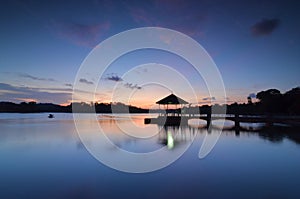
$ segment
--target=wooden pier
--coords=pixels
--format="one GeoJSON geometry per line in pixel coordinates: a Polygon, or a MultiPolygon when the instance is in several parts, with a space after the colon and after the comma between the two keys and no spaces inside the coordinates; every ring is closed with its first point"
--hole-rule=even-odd
{"type": "Polygon", "coordinates": [[[210,109],[206,114],[201,114],[197,113],[197,115],[192,113],[188,113],[187,111],[182,111],[183,108],[177,110],[177,105],[181,105],[180,106],[189,104],[188,102],[177,96],[172,93],[164,98],[156,102],[156,104],[159,104],[159,110],[161,105],[165,106],[164,107],[163,112],[156,118],[145,118],[144,123],[147,124],[154,124],[166,126],[177,126],[188,125],[188,121],[191,119],[199,119],[204,120],[204,125],[209,129],[212,125],[212,121],[217,120],[227,120],[235,122],[233,128],[237,130],[241,129],[240,123],[264,123],[266,127],[270,127],[277,123],[283,125],[294,127],[300,127],[300,116],[289,116],[267,115],[253,115],[237,113],[231,114],[212,114],[210,109]],[[171,105],[174,109],[169,109],[171,105]],[[206,120],[206,126],[205,124],[206,120]]]}
{"type": "Polygon", "coordinates": [[[267,127],[268,126],[273,126],[274,123],[278,123],[290,126],[296,127],[300,127],[300,116],[282,116],[260,115],[238,115],[240,114],[221,116],[217,115],[205,114],[206,115],[190,116],[192,115],[173,116],[161,115],[156,118],[145,118],[144,123],[147,124],[156,124],[160,125],[171,126],[188,125],[188,120],[193,119],[201,119],[206,121],[206,127],[208,128],[213,120],[220,120],[218,119],[225,120],[229,120],[234,122],[235,126],[236,129],[240,128],[240,123],[265,123],[267,127]]]}

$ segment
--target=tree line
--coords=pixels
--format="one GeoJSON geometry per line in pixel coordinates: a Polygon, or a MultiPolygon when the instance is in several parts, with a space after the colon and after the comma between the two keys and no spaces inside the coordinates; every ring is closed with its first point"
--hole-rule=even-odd
{"type": "MultiPolygon", "coordinates": [[[[300,115],[300,87],[296,87],[282,94],[278,89],[270,89],[263,91],[261,91],[256,94],[257,102],[253,103],[250,96],[247,97],[247,103],[240,104],[236,103],[228,105],[222,105],[214,104],[214,110],[218,110],[218,107],[222,108],[226,106],[228,114],[270,114],[293,115],[300,115]]],[[[52,112],[59,112],[72,113],[73,109],[79,112],[115,113],[148,113],[149,110],[130,105],[126,105],[120,102],[114,103],[83,103],[85,102],[77,103],[72,103],[67,106],[63,106],[55,104],[49,103],[37,103],[33,101],[31,102],[22,102],[18,104],[11,102],[0,102],[0,112],[13,113],[29,113],[52,112]]],[[[199,113],[199,112],[205,114],[211,111],[212,106],[206,105],[202,105],[204,106],[188,107],[186,108],[188,112],[192,112],[199,113]]]]}
{"type": "Polygon", "coordinates": [[[50,103],[37,103],[33,101],[31,102],[22,102],[18,104],[11,102],[0,102],[0,112],[13,113],[32,113],[51,112],[55,113],[59,112],[68,113],[72,113],[74,109],[76,112],[89,113],[95,112],[100,113],[112,113],[112,111],[119,113],[127,113],[128,111],[131,113],[146,113],[150,110],[129,105],[129,106],[119,102],[117,103],[94,103],[94,104],[82,102],[78,103],[77,102],[64,106],[59,105],[50,103]]]}

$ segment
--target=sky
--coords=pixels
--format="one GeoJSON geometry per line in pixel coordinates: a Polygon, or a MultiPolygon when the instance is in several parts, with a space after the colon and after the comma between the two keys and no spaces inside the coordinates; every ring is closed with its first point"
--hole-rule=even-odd
{"type": "MultiPolygon", "coordinates": [[[[10,101],[15,102],[32,101],[62,104],[69,104],[72,100],[73,85],[79,68],[92,49],[101,42],[118,33],[135,28],[148,27],[162,27],[182,32],[198,42],[204,48],[214,61],[223,79],[228,103],[245,103],[249,95],[255,98],[255,93],[271,88],[279,89],[283,93],[292,88],[300,86],[300,11],[300,2],[296,1],[253,0],[247,1],[200,0],[196,1],[178,0],[124,1],[93,0],[81,1],[46,1],[28,0],[20,1],[16,0],[8,1],[0,1],[0,22],[1,26],[0,37],[0,101],[10,101]]],[[[152,107],[156,101],[173,92],[182,98],[194,104],[218,103],[219,98],[215,96],[210,96],[202,77],[195,73],[192,65],[185,60],[171,53],[154,49],[148,49],[131,52],[122,56],[111,64],[99,80],[87,76],[78,81],[85,86],[97,85],[96,99],[86,99],[86,101],[111,102],[119,101],[143,107],[152,107]],[[149,79],[153,77],[164,79],[172,85],[171,89],[156,84],[148,85],[143,85],[143,79],[149,79]],[[197,94],[197,100],[193,99],[185,84],[186,78],[197,94]],[[174,78],[175,73],[168,72],[164,66],[170,67],[185,77],[180,81],[174,78]]]]}

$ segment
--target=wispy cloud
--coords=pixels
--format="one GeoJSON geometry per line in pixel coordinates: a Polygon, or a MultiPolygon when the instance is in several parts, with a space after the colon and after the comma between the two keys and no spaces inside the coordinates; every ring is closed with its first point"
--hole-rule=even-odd
{"type": "Polygon", "coordinates": [[[161,26],[177,30],[185,33],[191,36],[201,36],[204,34],[201,30],[201,26],[202,22],[206,20],[207,16],[204,6],[201,2],[196,1],[174,0],[157,0],[146,3],[148,4],[142,4],[132,5],[128,6],[129,13],[135,22],[140,25],[147,26],[161,26]]]}
{"type": "Polygon", "coordinates": [[[252,98],[256,98],[256,94],[254,93],[250,93],[248,97],[252,98]]]}
{"type": "Polygon", "coordinates": [[[108,76],[103,79],[117,82],[123,81],[123,79],[119,76],[117,74],[111,73],[112,74],[108,74],[106,75],[108,76]]]}
{"type": "Polygon", "coordinates": [[[70,23],[62,22],[56,22],[56,21],[51,23],[51,28],[54,29],[56,34],[63,38],[68,40],[73,43],[77,45],[90,47],[94,47],[101,39],[102,36],[109,30],[111,25],[110,22],[106,21],[100,23],[92,24],[87,24],[75,22],[68,22],[70,23]]]}
{"type": "Polygon", "coordinates": [[[206,98],[202,98],[202,100],[206,101],[210,100],[208,101],[215,101],[217,99],[214,97],[204,97],[206,98]]]}
{"type": "Polygon", "coordinates": [[[137,84],[130,83],[126,83],[123,85],[127,88],[134,89],[142,89],[142,87],[137,85],[137,84]]]}
{"type": "Polygon", "coordinates": [[[80,81],[78,82],[90,85],[91,85],[95,84],[91,81],[86,80],[88,79],[82,78],[78,80],[80,81]]]}
{"type": "Polygon", "coordinates": [[[21,77],[33,80],[42,81],[49,81],[53,82],[56,80],[52,78],[47,78],[39,77],[27,74],[28,73],[21,73],[20,72],[19,77],[21,77]]]}
{"type": "Polygon", "coordinates": [[[68,87],[73,87],[73,85],[69,83],[65,83],[67,84],[63,84],[68,87]]]}
{"type": "Polygon", "coordinates": [[[277,28],[278,28],[279,24],[280,24],[280,20],[276,18],[272,19],[264,19],[256,23],[251,27],[251,31],[254,36],[258,36],[269,35],[277,28]]]}
{"type": "MultiPolygon", "coordinates": [[[[104,80],[116,82],[120,82],[124,81],[118,74],[114,73],[109,73],[111,74],[107,74],[105,78],[104,79],[104,80]]],[[[126,88],[133,89],[142,89],[142,87],[136,84],[127,82],[125,82],[121,84],[126,88]]],[[[144,70],[145,72],[147,71],[145,70],[144,70]]]]}
{"type": "Polygon", "coordinates": [[[70,98],[71,100],[71,92],[68,92],[64,90],[58,91],[50,91],[52,89],[48,89],[49,91],[43,91],[42,89],[38,88],[34,88],[18,86],[14,86],[9,84],[4,83],[0,83],[0,91],[1,101],[9,101],[18,102],[22,101],[26,99],[34,99],[39,101],[40,102],[58,103],[59,104],[66,103],[70,98]]]}
{"type": "Polygon", "coordinates": [[[158,25],[157,22],[157,20],[152,16],[154,15],[149,14],[145,9],[137,7],[129,7],[130,13],[134,21],[140,24],[144,24],[148,26],[153,26],[158,25]]]}

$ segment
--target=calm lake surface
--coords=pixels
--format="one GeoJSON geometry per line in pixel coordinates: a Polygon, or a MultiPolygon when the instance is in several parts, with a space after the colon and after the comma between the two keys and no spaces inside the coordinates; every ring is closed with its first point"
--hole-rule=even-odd
{"type": "MultiPolygon", "coordinates": [[[[115,119],[121,121],[125,126],[133,121],[139,127],[144,127],[143,119],[147,115],[133,115],[132,121],[126,114],[111,118],[105,115],[98,115],[99,123],[116,146],[128,151],[144,153],[159,149],[163,147],[171,153],[179,147],[192,143],[185,153],[176,161],[163,169],[149,173],[137,174],[124,173],[110,168],[99,162],[89,153],[81,142],[76,131],[72,114],[54,114],[55,118],[51,119],[47,118],[47,113],[41,114],[0,114],[0,199],[23,198],[33,199],[94,198],[246,198],[300,198],[300,139],[295,132],[282,134],[281,130],[265,133],[224,131],[211,153],[203,159],[199,159],[198,155],[206,130],[189,127],[177,129],[173,127],[163,128],[161,133],[146,139],[139,139],[124,135],[115,123],[115,119]],[[176,135],[174,148],[170,149],[165,145],[166,131],[176,135]]],[[[148,135],[160,127],[151,125],[138,133],[148,135]]]]}

